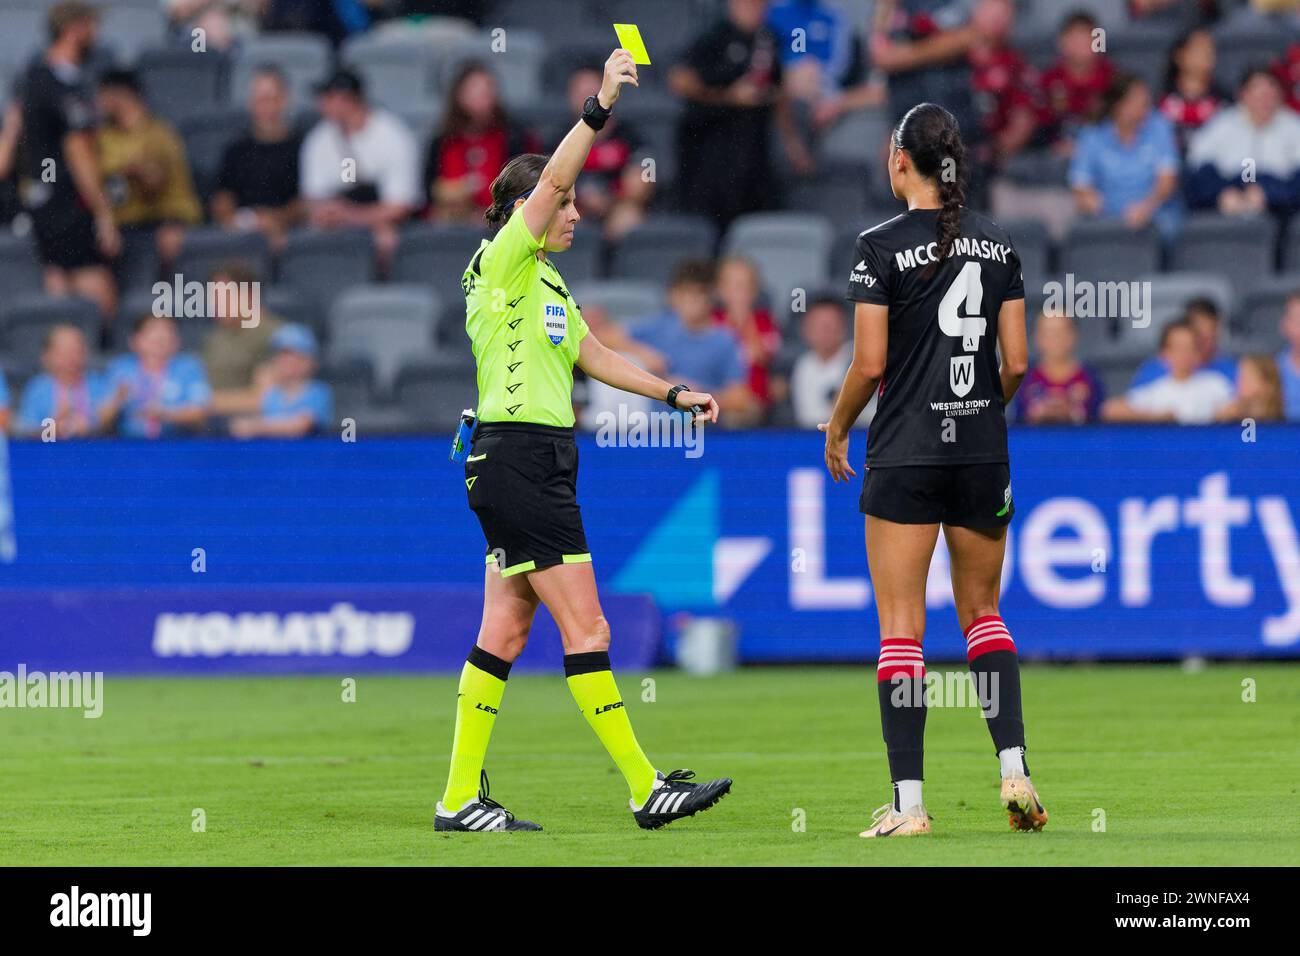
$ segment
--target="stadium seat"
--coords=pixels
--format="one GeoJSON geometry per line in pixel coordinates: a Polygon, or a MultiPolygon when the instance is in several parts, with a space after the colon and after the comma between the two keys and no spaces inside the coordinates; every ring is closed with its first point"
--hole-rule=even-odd
{"type": "Polygon", "coordinates": [[[263,310],[281,321],[305,325],[313,330],[322,346],[328,346],[330,332],[327,313],[312,300],[304,298],[296,288],[283,285],[268,285],[263,284],[261,294],[263,310]]]}
{"type": "Polygon", "coordinates": [[[679,260],[691,258],[708,259],[712,257],[716,239],[716,230],[709,220],[701,216],[666,214],[652,214],[627,233],[614,249],[610,277],[667,282],[679,260]]]}
{"type": "Polygon", "coordinates": [[[345,63],[356,70],[363,78],[368,100],[399,113],[423,107],[434,93],[438,55],[434,47],[417,39],[382,39],[362,37],[344,47],[342,56],[345,63]]]}
{"type": "Polygon", "coordinates": [[[1282,242],[1281,259],[1281,272],[1300,273],[1300,219],[1293,217],[1282,242]]]}
{"type": "Polygon", "coordinates": [[[330,69],[333,57],[329,43],[324,37],[314,33],[286,31],[249,36],[241,39],[233,60],[231,71],[230,96],[232,104],[242,106],[246,103],[251,77],[258,67],[267,64],[277,67],[286,74],[291,94],[291,108],[310,105],[314,98],[314,85],[323,79],[330,69]]]}
{"type": "Polygon", "coordinates": [[[460,284],[463,274],[482,238],[487,236],[486,230],[471,226],[420,224],[407,227],[403,233],[391,270],[392,280],[400,283],[425,285],[433,290],[442,304],[443,312],[439,319],[439,342],[445,344],[463,335],[464,311],[464,295],[460,284]]]}
{"type": "Polygon", "coordinates": [[[1228,325],[1224,348],[1234,354],[1262,353],[1275,356],[1283,347],[1284,343],[1279,328],[1279,322],[1290,296],[1300,291],[1300,272],[1287,275],[1278,275],[1262,283],[1247,293],[1228,325]]]}
{"type": "Polygon", "coordinates": [[[342,294],[329,311],[331,339],[329,353],[331,360],[342,360],[359,356],[373,363],[376,384],[380,393],[386,394],[393,384],[400,366],[409,361],[432,360],[436,353],[435,329],[439,306],[435,294],[428,287],[388,284],[355,287],[342,294]]]}
{"type": "Polygon", "coordinates": [[[208,282],[214,269],[227,262],[238,261],[244,263],[253,270],[259,280],[269,279],[271,272],[271,252],[265,237],[258,233],[228,231],[215,227],[193,229],[186,234],[175,270],[183,276],[185,281],[208,282]]]}
{"type": "Polygon", "coordinates": [[[1248,217],[1226,217],[1213,213],[1194,215],[1185,223],[1179,234],[1171,256],[1171,269],[1184,272],[1221,272],[1227,275],[1240,295],[1273,274],[1273,253],[1277,232],[1276,221],[1270,216],[1248,217]]]}
{"type": "Polygon", "coordinates": [[[199,53],[193,52],[187,47],[149,49],[140,54],[136,67],[150,105],[163,118],[176,125],[191,117],[213,113],[224,105],[224,91],[227,63],[225,55],[215,50],[199,53]]]}
{"type": "Polygon", "coordinates": [[[610,319],[620,324],[634,324],[665,309],[664,287],[661,283],[623,279],[576,283],[571,290],[581,309],[590,310],[598,307],[608,313],[610,319]]]}
{"type": "Polygon", "coordinates": [[[159,4],[147,5],[115,2],[101,6],[99,32],[100,42],[112,51],[118,63],[125,66],[134,63],[143,50],[163,45],[167,39],[168,29],[167,17],[159,4]]]}
{"type": "Polygon", "coordinates": [[[1164,74],[1168,52],[1174,41],[1176,35],[1159,26],[1139,25],[1130,24],[1123,29],[1108,30],[1107,54],[1117,68],[1135,74],[1144,80],[1157,97],[1164,84],[1164,74]]]}
{"type": "Polygon", "coordinates": [[[39,51],[46,40],[46,11],[34,6],[13,6],[6,3],[0,10],[0,61],[12,65],[16,71],[22,70],[30,59],[39,51]]]}
{"type": "Polygon", "coordinates": [[[0,309],[0,343],[8,361],[16,366],[39,367],[45,338],[50,328],[56,324],[73,324],[82,330],[93,351],[98,345],[101,325],[98,307],[91,301],[73,297],[55,297],[37,294],[24,296],[6,297],[0,309]]]}
{"type": "Polygon", "coordinates": [[[487,66],[497,78],[502,100],[509,107],[526,106],[540,96],[542,65],[546,47],[541,36],[526,30],[512,29],[501,38],[506,45],[504,52],[497,53],[492,47],[496,41],[490,31],[483,31],[455,41],[441,55],[435,79],[435,89],[441,92],[449,91],[456,75],[465,63],[475,61],[487,66]]]}
{"type": "Polygon", "coordinates": [[[119,289],[125,291],[151,288],[159,278],[160,264],[154,232],[151,228],[126,228],[121,230],[122,242],[121,252],[112,265],[119,289]]]}
{"type": "Polygon", "coordinates": [[[791,289],[807,287],[808,282],[818,289],[828,280],[827,265],[832,237],[832,225],[823,217],[794,212],[748,214],[737,218],[728,229],[724,242],[725,252],[742,254],[756,262],[775,313],[784,313],[789,307],[791,289]]]}
{"type": "Polygon", "coordinates": [[[345,361],[325,363],[320,367],[319,378],[331,386],[336,418],[356,418],[357,414],[374,401],[373,380],[373,369],[369,361],[361,357],[354,357],[345,361]]]}
{"type": "Polygon", "coordinates": [[[823,216],[837,227],[857,224],[859,230],[870,225],[864,221],[871,171],[864,163],[828,163],[824,164],[813,178],[798,180],[788,194],[787,204],[791,209],[823,216]]]}
{"type": "Polygon", "coordinates": [[[454,363],[405,363],[397,376],[394,392],[395,401],[423,430],[450,431],[463,409],[477,407],[477,387],[476,372],[473,364],[458,362],[454,363]]]}
{"type": "Polygon", "coordinates": [[[838,121],[826,134],[820,142],[819,151],[824,161],[832,163],[856,163],[871,162],[878,159],[883,162],[884,151],[893,124],[888,111],[882,108],[854,111],[838,121]]]}
{"type": "Polygon", "coordinates": [[[249,117],[242,109],[223,110],[211,113],[190,117],[178,123],[178,131],[183,139],[195,187],[201,199],[206,203],[216,188],[216,181],[227,146],[244,133],[248,126],[249,117]]]}
{"type": "Polygon", "coordinates": [[[603,277],[605,252],[604,240],[599,227],[588,223],[585,229],[580,225],[575,231],[573,243],[568,250],[556,254],[556,265],[567,283],[583,281],[603,277]]]}
{"type": "Polygon", "coordinates": [[[343,291],[352,286],[363,285],[372,281],[374,273],[374,254],[372,238],[368,230],[358,229],[331,231],[304,229],[290,233],[278,267],[278,282],[292,286],[326,311],[343,291]]]}
{"type": "Polygon", "coordinates": [[[1120,317],[1116,325],[1116,339],[1109,345],[1108,354],[1119,358],[1142,360],[1155,354],[1158,350],[1161,331],[1170,322],[1182,317],[1188,300],[1199,297],[1208,298],[1215,302],[1225,319],[1232,315],[1233,291],[1227,279],[1220,275],[1208,272],[1187,273],[1177,272],[1151,274],[1138,278],[1140,283],[1149,283],[1150,296],[1148,322],[1142,326],[1135,325],[1132,317],[1120,317]]]}
{"type": "Polygon", "coordinates": [[[1076,280],[1103,281],[1133,281],[1138,275],[1160,271],[1160,241],[1153,227],[1135,232],[1120,221],[1104,219],[1085,219],[1076,221],[1063,241],[1059,253],[1058,273],[1075,275],[1076,280]]]}
{"type": "Polygon", "coordinates": [[[1269,26],[1243,21],[1241,25],[1227,21],[1214,28],[1216,47],[1215,79],[1222,88],[1234,94],[1245,70],[1253,65],[1270,63],[1284,53],[1289,38],[1269,26]]]}
{"type": "Polygon", "coordinates": [[[1027,299],[1035,301],[1041,296],[1042,287],[1051,277],[1051,238],[1044,224],[1037,220],[1010,220],[1000,223],[1009,235],[1020,259],[1027,299]]]}
{"type": "Polygon", "coordinates": [[[29,238],[20,238],[6,233],[0,235],[0,289],[4,290],[4,296],[40,293],[43,289],[43,273],[34,243],[29,238]]]}
{"type": "Polygon", "coordinates": [[[444,111],[444,106],[441,100],[431,99],[419,108],[404,110],[397,114],[407,126],[415,139],[421,158],[426,155],[429,145],[436,134],[442,122],[444,111]]]}
{"type": "Polygon", "coordinates": [[[590,28],[593,34],[598,32],[602,39],[610,32],[600,18],[601,12],[598,7],[598,0],[501,0],[494,5],[492,20],[509,30],[521,29],[542,33],[553,31],[558,24],[564,24],[567,32],[571,26],[579,29],[595,20],[599,22],[599,26],[590,28]]]}

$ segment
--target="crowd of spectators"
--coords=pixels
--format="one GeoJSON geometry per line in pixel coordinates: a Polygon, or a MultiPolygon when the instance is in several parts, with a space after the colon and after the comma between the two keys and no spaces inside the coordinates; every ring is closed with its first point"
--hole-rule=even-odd
{"type": "MultiPolygon", "coordinates": [[[[689,0],[707,26],[657,67],[677,108],[672,175],[645,175],[645,161],[663,159],[631,109],[617,111],[598,138],[577,189],[584,224],[613,248],[656,211],[707,216],[720,235],[747,213],[796,208],[828,168],[822,146],[856,115],[892,121],[920,100],[938,101],[957,115],[974,161],[968,202],[1009,220],[1033,217],[1048,204],[1061,213],[1052,226],[1096,218],[1155,233],[1169,247],[1195,214],[1273,219],[1286,228],[1300,203],[1300,15],[1268,1],[1130,0],[1123,13],[1134,24],[1161,28],[1168,54],[1161,83],[1116,65],[1093,3],[1054,16],[1051,58],[1017,45],[1027,8],[1011,0],[689,0]],[[1216,72],[1216,27],[1236,21],[1277,25],[1277,48],[1224,87],[1216,72]]],[[[551,148],[600,79],[601,61],[585,57],[566,62],[560,108],[524,114],[512,107],[487,59],[463,61],[448,78],[437,120],[427,131],[373,99],[365,76],[340,59],[322,72],[308,103],[295,103],[292,79],[276,62],[256,64],[245,87],[246,126],[224,144],[210,188],[200,188],[183,136],[152,104],[137,71],[99,55],[98,8],[73,0],[52,7],[46,48],[20,69],[0,125],[0,177],[12,198],[0,203],[12,230],[35,243],[46,293],[88,298],[102,315],[99,331],[61,322],[47,329],[40,371],[4,368],[26,384],[11,399],[0,376],[0,423],[15,434],[38,435],[53,424],[60,437],[108,433],[147,438],[217,429],[237,437],[304,435],[337,427],[316,331],[263,310],[253,326],[219,300],[195,352],[184,351],[177,320],[152,312],[124,317],[120,262],[128,242],[148,241],[159,277],[170,277],[195,226],[257,235],[274,257],[298,231],[365,231],[373,242],[377,276],[389,277],[405,229],[419,222],[479,228],[493,177],[513,154],[551,148]]],[[[825,419],[851,354],[851,318],[839,288],[812,288],[796,308],[772,296],[756,261],[719,243],[710,258],[682,257],[665,286],[665,310],[623,322],[593,304],[583,312],[602,339],[654,372],[716,393],[729,426],[814,426],[825,419]]],[[[1035,361],[1010,412],[1016,422],[1300,420],[1300,296],[1297,291],[1276,318],[1280,352],[1225,356],[1220,335],[1229,317],[1211,299],[1192,298],[1126,387],[1109,396],[1081,343],[1077,319],[1055,311],[1031,316],[1035,361]]],[[[215,49],[233,51],[258,31],[313,30],[337,47],[394,17],[457,14],[491,28],[495,4],[381,0],[160,0],[179,41],[199,27],[215,49]]],[[[264,278],[253,263],[231,260],[199,280],[242,285],[264,278]]],[[[584,382],[581,422],[626,398],[584,382]]],[[[888,148],[883,138],[860,143],[862,168],[877,166],[888,148]]],[[[867,202],[887,212],[887,198],[863,176],[867,202]]]]}

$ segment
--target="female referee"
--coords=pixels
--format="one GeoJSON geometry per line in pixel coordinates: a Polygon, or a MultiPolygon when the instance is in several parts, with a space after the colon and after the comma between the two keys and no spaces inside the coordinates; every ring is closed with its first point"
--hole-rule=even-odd
{"type": "Polygon", "coordinates": [[[1018,659],[1012,638],[997,609],[1007,527],[1013,514],[1004,409],[1019,386],[1028,365],[1023,282],[1019,259],[1005,230],[986,217],[963,207],[966,158],[955,117],[941,107],[927,102],[910,109],[893,132],[887,167],[893,192],[908,211],[859,235],[846,297],[855,303],[855,352],[825,431],[825,462],[836,483],[856,475],[848,461],[848,430],[879,387],[877,412],[870,426],[860,510],[865,514],[866,549],[882,638],[877,673],[882,726],[894,793],[892,804],[880,808],[862,837],[904,836],[931,832],[922,797],[925,696],[922,645],[927,574],[941,525],[947,542],[956,611],[966,639],[969,665],[1001,766],[1001,799],[1014,828],[1038,831],[1048,820],[1025,767],[1018,659]]]}
{"type": "Polygon", "coordinates": [[[574,183],[625,84],[639,85],[631,54],[619,48],[608,57],[600,93],[587,99],[581,116],[550,158],[527,153],[510,160],[491,186],[493,201],[485,216],[495,235],[482,243],[463,275],[467,328],[477,365],[480,421],[464,471],[469,505],[478,517],[487,542],[484,610],[479,635],[461,674],[449,778],[435,817],[436,831],[541,830],[537,824],[518,819],[489,796],[483,762],[512,663],[524,648],[539,601],[545,603],[561,631],[568,685],[581,711],[627,781],[635,822],[650,830],[711,807],[730,790],[730,778],[692,784],[693,771],[657,772],[638,744],[609,666],[610,629],[601,609],[575,491],[578,463],[571,392],[574,362],[592,378],[620,389],[666,402],[671,409],[694,410],[697,425],[718,420],[718,406],[712,396],[658,379],[602,345],[590,332],[549,255],[570,248],[579,214],[575,206],[574,183]]]}

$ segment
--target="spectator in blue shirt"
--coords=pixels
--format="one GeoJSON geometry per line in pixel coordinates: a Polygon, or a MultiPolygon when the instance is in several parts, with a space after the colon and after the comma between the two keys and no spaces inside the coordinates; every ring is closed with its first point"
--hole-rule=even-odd
{"type": "Polygon", "coordinates": [[[1277,356],[1276,361],[1281,381],[1284,406],[1284,414],[1287,421],[1300,421],[1300,289],[1289,296],[1279,324],[1280,331],[1287,344],[1277,356]]]}
{"type": "Polygon", "coordinates": [[[3,372],[0,370],[0,433],[7,433],[11,422],[10,398],[7,384],[3,372]]]}
{"type": "Polygon", "coordinates": [[[89,436],[98,432],[100,425],[99,409],[110,395],[105,376],[96,372],[88,372],[89,347],[82,330],[74,325],[59,324],[49,330],[42,353],[43,371],[28,382],[23,392],[15,430],[19,435],[46,435],[47,421],[52,426],[48,436],[56,440],[89,436]]]}
{"type": "Polygon", "coordinates": [[[758,412],[757,403],[746,382],[746,368],[738,341],[730,331],[715,324],[712,317],[712,292],[713,268],[708,262],[687,260],[678,264],[668,288],[669,310],[632,329],[633,338],[663,355],[669,370],[667,378],[713,394],[734,425],[743,425],[752,421],[758,412]]]}
{"type": "Polygon", "coordinates": [[[1166,239],[1172,238],[1182,221],[1182,210],[1176,199],[1179,183],[1180,160],[1174,132],[1168,120],[1152,107],[1152,98],[1146,83],[1138,77],[1119,73],[1112,82],[1102,102],[1102,121],[1079,132],[1068,176],[1078,209],[1085,215],[1120,219],[1133,229],[1142,229],[1152,222],[1166,239]]]}
{"type": "MultiPolygon", "coordinates": [[[[1192,327],[1202,359],[1201,368],[1219,372],[1231,382],[1236,382],[1238,362],[1219,353],[1221,319],[1217,305],[1209,298],[1197,297],[1187,301],[1182,318],[1192,327]]],[[[1134,388],[1156,381],[1169,373],[1169,367],[1163,356],[1157,355],[1147,359],[1138,368],[1130,385],[1134,388]]]]}
{"type": "Polygon", "coordinates": [[[271,384],[263,394],[259,414],[233,419],[230,423],[230,433],[238,438],[271,437],[298,438],[333,427],[332,393],[328,385],[314,379],[318,350],[316,339],[306,326],[294,323],[281,327],[270,340],[274,354],[271,365],[271,384]]]}
{"type": "Polygon", "coordinates": [[[818,130],[826,129],[847,113],[882,105],[885,100],[885,85],[868,74],[861,39],[845,12],[826,0],[783,0],[772,5],[767,13],[767,25],[776,37],[778,55],[786,72],[788,90],[793,98],[809,105],[813,127],[818,130]]]}
{"type": "Polygon", "coordinates": [[[132,353],[113,360],[108,369],[110,395],[101,410],[101,423],[107,431],[115,425],[123,437],[157,439],[199,430],[206,424],[211,408],[211,392],[202,363],[193,356],[180,353],[180,338],[175,319],[148,314],[136,320],[130,342],[132,353]]]}

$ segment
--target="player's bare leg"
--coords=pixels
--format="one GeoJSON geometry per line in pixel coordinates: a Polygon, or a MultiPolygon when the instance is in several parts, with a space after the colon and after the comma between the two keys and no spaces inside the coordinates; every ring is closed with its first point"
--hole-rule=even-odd
{"type": "Polygon", "coordinates": [[[938,524],[901,524],[869,515],[865,519],[866,551],[880,627],[881,647],[877,675],[882,727],[894,791],[893,803],[879,809],[862,837],[914,835],[931,832],[921,793],[923,773],[923,740],[926,715],[922,645],[925,625],[925,584],[939,529],[938,524]]]}
{"type": "Polygon", "coordinates": [[[1006,527],[979,529],[945,526],[944,532],[949,550],[954,597],[959,623],[966,637],[970,667],[999,760],[1002,780],[1001,801],[1008,813],[1011,827],[1018,830],[1041,830],[1049,818],[1030,780],[1024,756],[1024,737],[1018,656],[1010,634],[999,613],[998,602],[1006,542],[1006,527]]]}

